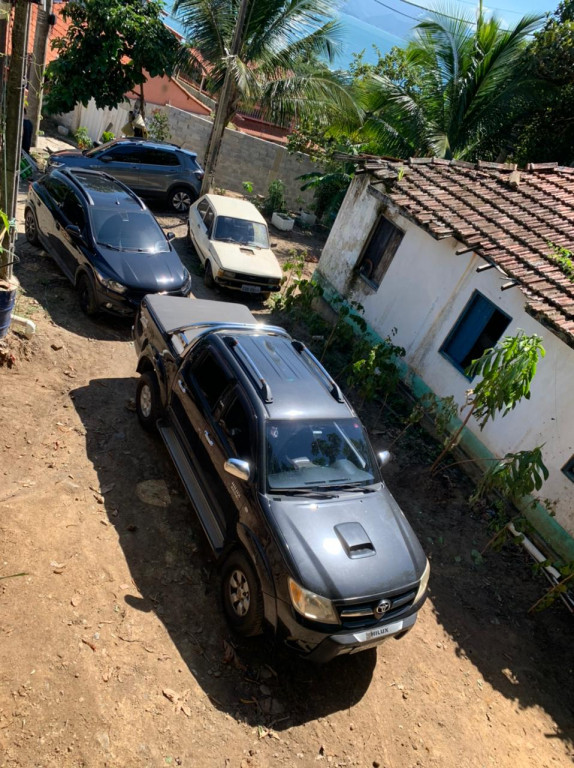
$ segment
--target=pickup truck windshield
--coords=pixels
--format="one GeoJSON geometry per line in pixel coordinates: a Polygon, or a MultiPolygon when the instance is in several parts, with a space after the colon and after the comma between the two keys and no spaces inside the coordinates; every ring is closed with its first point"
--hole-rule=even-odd
{"type": "Polygon", "coordinates": [[[262,248],[269,248],[268,234],[266,226],[262,223],[226,216],[218,216],[214,236],[215,240],[232,242],[262,248]]]}
{"type": "Polygon", "coordinates": [[[266,469],[268,491],[275,491],[302,489],[357,488],[379,482],[380,478],[369,443],[360,422],[354,418],[335,421],[270,421],[266,427],[266,469]]]}

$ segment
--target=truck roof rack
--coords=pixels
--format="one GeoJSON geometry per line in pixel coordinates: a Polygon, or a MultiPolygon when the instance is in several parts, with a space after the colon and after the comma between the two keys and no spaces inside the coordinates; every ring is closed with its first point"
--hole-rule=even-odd
{"type": "Polygon", "coordinates": [[[236,323],[215,323],[202,321],[202,322],[187,324],[169,331],[170,335],[174,336],[178,336],[185,348],[193,341],[195,341],[207,333],[215,332],[239,330],[248,330],[275,334],[290,338],[288,333],[283,329],[279,327],[260,324],[236,323]],[[202,327],[203,331],[194,335],[193,339],[190,339],[186,336],[185,331],[191,331],[202,327]]]}
{"type": "Polygon", "coordinates": [[[301,356],[311,370],[318,373],[323,382],[334,399],[341,403],[345,402],[343,394],[339,386],[319,361],[305,345],[301,342],[296,340],[292,340],[292,346],[301,356]]]}
{"type": "Polygon", "coordinates": [[[239,361],[262,393],[264,401],[268,403],[274,402],[270,386],[252,358],[242,346],[237,338],[230,336],[225,338],[225,342],[233,351],[239,361]]]}

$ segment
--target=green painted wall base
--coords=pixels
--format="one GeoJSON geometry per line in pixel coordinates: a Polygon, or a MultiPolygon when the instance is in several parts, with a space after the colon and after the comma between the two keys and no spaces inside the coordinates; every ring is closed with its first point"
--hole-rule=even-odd
{"type": "MultiPolygon", "coordinates": [[[[533,503],[533,498],[525,498],[523,504],[519,506],[519,511],[523,513],[525,517],[548,547],[562,563],[574,562],[574,539],[548,512],[539,502],[533,503]]],[[[497,457],[468,429],[464,428],[458,447],[484,469],[497,457]]],[[[401,359],[397,361],[401,379],[406,386],[416,399],[420,399],[424,395],[430,393],[435,394],[422,379],[401,359]]],[[[321,285],[324,291],[324,299],[328,304],[333,300],[344,301],[344,299],[321,273],[316,270],[312,279],[321,285]]],[[[367,333],[374,344],[384,341],[369,325],[367,333]]],[[[454,432],[461,424],[461,420],[457,418],[452,421],[451,426],[454,432]]]]}

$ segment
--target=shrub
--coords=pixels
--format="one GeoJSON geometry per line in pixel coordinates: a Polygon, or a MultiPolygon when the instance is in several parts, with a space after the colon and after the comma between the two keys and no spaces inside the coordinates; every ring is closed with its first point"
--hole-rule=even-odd
{"type": "Polygon", "coordinates": [[[87,128],[83,127],[79,127],[75,133],[74,138],[79,148],[83,150],[91,148],[94,145],[88,133],[87,128]]]}
{"type": "Polygon", "coordinates": [[[154,109],[146,124],[149,139],[156,141],[166,141],[170,139],[171,135],[169,128],[169,120],[167,115],[159,109],[154,109]]]}
{"type": "Polygon", "coordinates": [[[287,208],[284,193],[285,185],[279,178],[270,183],[268,190],[268,194],[263,203],[263,210],[265,214],[269,216],[273,214],[273,212],[285,212],[287,208]]]}

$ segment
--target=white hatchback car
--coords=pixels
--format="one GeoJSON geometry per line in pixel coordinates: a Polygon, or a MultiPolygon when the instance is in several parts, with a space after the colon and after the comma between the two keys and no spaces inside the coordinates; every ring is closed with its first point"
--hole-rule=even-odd
{"type": "Polygon", "coordinates": [[[206,286],[211,287],[215,285],[265,297],[271,292],[279,290],[283,272],[269,244],[269,235],[266,222],[255,206],[248,201],[224,196],[207,194],[190,206],[188,222],[188,237],[205,268],[204,279],[206,286]]]}

